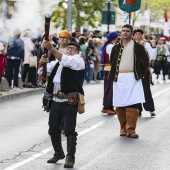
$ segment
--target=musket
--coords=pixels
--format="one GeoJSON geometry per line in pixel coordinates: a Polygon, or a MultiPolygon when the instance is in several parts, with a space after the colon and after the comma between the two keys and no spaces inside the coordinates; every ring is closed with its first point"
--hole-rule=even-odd
{"type": "MultiPolygon", "coordinates": [[[[47,41],[49,41],[49,37],[50,23],[51,15],[50,14],[46,14],[45,17],[45,30],[44,39],[47,41]]],[[[42,84],[45,84],[46,83],[47,75],[47,63],[45,63],[42,65],[43,69],[43,70],[41,78],[42,84]]],[[[48,50],[45,48],[44,47],[44,52],[42,56],[42,57],[47,58],[48,58],[48,50]]]]}

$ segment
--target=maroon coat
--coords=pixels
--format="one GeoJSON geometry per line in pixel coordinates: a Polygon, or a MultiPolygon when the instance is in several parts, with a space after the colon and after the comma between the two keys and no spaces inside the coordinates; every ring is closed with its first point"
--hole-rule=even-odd
{"type": "Polygon", "coordinates": [[[6,66],[7,65],[5,57],[3,54],[0,54],[0,75],[1,77],[4,71],[4,66],[6,66]]]}

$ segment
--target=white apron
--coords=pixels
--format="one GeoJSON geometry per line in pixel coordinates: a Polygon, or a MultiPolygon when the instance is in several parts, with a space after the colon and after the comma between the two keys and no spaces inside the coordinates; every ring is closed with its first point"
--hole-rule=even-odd
{"type": "Polygon", "coordinates": [[[118,107],[124,107],[135,104],[140,103],[145,103],[145,99],[144,94],[142,82],[141,80],[136,80],[133,72],[131,73],[119,73],[118,76],[117,82],[113,82],[113,106],[118,107]]]}

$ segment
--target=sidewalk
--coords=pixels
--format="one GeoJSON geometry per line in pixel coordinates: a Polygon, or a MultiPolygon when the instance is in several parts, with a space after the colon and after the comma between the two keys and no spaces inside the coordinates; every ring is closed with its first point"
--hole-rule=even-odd
{"type": "Polygon", "coordinates": [[[35,94],[42,93],[42,95],[45,90],[45,88],[22,88],[24,89],[19,89],[15,90],[11,89],[10,90],[5,92],[3,91],[0,92],[2,95],[1,97],[0,95],[0,103],[4,101],[7,101],[22,97],[27,96],[33,95],[35,94]]]}

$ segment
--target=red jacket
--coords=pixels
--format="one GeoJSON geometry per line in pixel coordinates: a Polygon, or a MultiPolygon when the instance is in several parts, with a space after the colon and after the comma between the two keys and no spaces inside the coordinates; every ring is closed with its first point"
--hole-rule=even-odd
{"type": "Polygon", "coordinates": [[[0,54],[0,77],[4,72],[4,66],[8,65],[7,64],[7,62],[4,55],[2,54],[0,54]]]}

